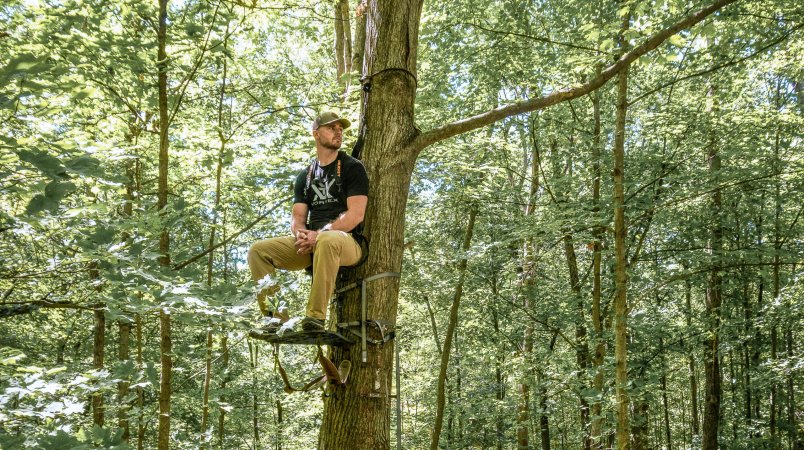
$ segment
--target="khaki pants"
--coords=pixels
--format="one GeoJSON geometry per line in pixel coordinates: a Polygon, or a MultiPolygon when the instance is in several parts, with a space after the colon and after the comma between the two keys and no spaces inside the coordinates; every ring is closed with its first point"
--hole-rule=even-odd
{"type": "MultiPolygon", "coordinates": [[[[350,266],[356,264],[360,259],[362,251],[359,245],[348,232],[336,231],[325,231],[318,235],[314,253],[302,255],[298,254],[294,245],[295,240],[294,236],[283,236],[258,241],[251,246],[248,253],[248,263],[255,282],[278,269],[291,270],[301,270],[313,265],[313,279],[306,311],[306,316],[325,320],[328,301],[334,289],[339,266],[350,266]]],[[[270,310],[265,303],[266,295],[274,294],[279,288],[278,284],[264,289],[256,295],[261,313],[266,316],[270,310]]]]}

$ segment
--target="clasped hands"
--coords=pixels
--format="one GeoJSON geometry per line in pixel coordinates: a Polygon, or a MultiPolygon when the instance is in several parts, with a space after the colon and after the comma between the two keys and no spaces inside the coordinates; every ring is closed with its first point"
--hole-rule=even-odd
{"type": "Polygon", "coordinates": [[[296,233],[296,239],[294,244],[298,254],[308,254],[313,253],[319,232],[312,230],[298,230],[296,233]]]}

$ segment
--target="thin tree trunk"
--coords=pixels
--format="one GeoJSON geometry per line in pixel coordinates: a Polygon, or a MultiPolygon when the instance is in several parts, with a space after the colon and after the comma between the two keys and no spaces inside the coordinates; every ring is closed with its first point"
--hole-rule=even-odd
{"type": "Polygon", "coordinates": [[[282,405],[281,398],[278,398],[275,403],[276,405],[276,427],[277,431],[276,444],[276,450],[282,450],[283,446],[282,437],[283,436],[284,420],[283,406],[282,405]]]}
{"type": "Polygon", "coordinates": [[[548,408],[548,399],[546,383],[541,377],[538,381],[539,387],[539,408],[541,411],[539,415],[540,441],[542,450],[550,450],[551,446],[550,434],[549,417],[547,412],[548,408]]]}
{"type": "MultiPolygon", "coordinates": [[[[142,386],[136,386],[137,398],[137,405],[138,409],[137,420],[138,427],[137,442],[137,450],[143,450],[145,437],[146,425],[143,415],[144,407],[144,390],[142,386]]],[[[135,316],[137,351],[137,367],[139,372],[143,372],[144,368],[143,363],[143,354],[142,350],[143,346],[143,327],[141,315],[137,314],[135,316]]]]}
{"type": "Polygon", "coordinates": [[[359,0],[355,15],[354,38],[352,47],[351,64],[352,70],[361,70],[363,66],[363,60],[365,52],[366,36],[366,16],[368,5],[366,0],[359,0]]]}
{"type": "MultiPolygon", "coordinates": [[[[795,396],[795,380],[792,371],[787,372],[787,389],[788,393],[787,402],[787,424],[789,445],[792,450],[801,450],[804,446],[804,430],[799,428],[796,414],[800,412],[797,408],[795,396]]],[[[785,339],[788,360],[792,361],[795,357],[795,353],[793,333],[793,326],[789,322],[786,326],[785,339]]]]}
{"type": "MultiPolygon", "coordinates": [[[[628,67],[617,75],[618,86],[614,152],[614,208],[615,264],[615,347],[617,418],[617,445],[620,450],[630,449],[629,400],[626,386],[628,378],[627,369],[627,287],[626,244],[627,231],[625,219],[624,172],[625,129],[627,108],[628,67]]],[[[627,41],[623,34],[629,29],[630,12],[623,18],[619,40],[621,53],[627,52],[627,41]]]]}
{"type": "Polygon", "coordinates": [[[564,235],[564,247],[569,273],[571,291],[576,304],[575,328],[576,332],[576,357],[578,385],[578,394],[580,410],[580,422],[583,432],[583,448],[587,450],[591,449],[591,442],[589,430],[589,406],[584,392],[589,388],[586,384],[586,372],[588,368],[589,352],[587,337],[587,331],[585,323],[585,307],[582,296],[576,256],[573,244],[572,234],[566,229],[564,235]]]}
{"type": "Polygon", "coordinates": [[[201,435],[201,442],[200,449],[206,449],[206,442],[211,439],[211,433],[209,436],[207,432],[209,417],[209,407],[210,387],[212,375],[213,332],[210,325],[206,334],[205,371],[205,375],[203,385],[202,408],[201,423],[200,429],[201,435]]]}
{"type": "MultiPolygon", "coordinates": [[[[220,387],[221,391],[225,392],[228,383],[229,373],[228,374],[230,356],[228,344],[228,334],[224,332],[221,339],[222,365],[224,375],[220,387]]],[[[226,409],[223,407],[219,407],[218,426],[218,448],[224,448],[226,409]]],[[[219,398],[219,403],[224,404],[227,398],[222,393],[219,398]]]]}
{"type": "MultiPolygon", "coordinates": [[[[603,449],[603,424],[602,403],[604,384],[604,370],[603,365],[606,351],[605,344],[603,320],[601,310],[601,276],[602,244],[605,228],[598,225],[593,231],[592,304],[591,316],[594,333],[595,348],[592,363],[594,370],[594,379],[593,383],[597,399],[591,404],[591,414],[592,418],[590,434],[593,446],[596,450],[603,449]]],[[[594,122],[592,154],[592,171],[593,211],[596,221],[600,221],[601,182],[602,175],[601,166],[601,138],[600,92],[596,90],[592,96],[594,122]]]]}
{"type": "Polygon", "coordinates": [[[432,309],[430,301],[429,296],[425,294],[424,296],[423,296],[427,307],[428,313],[430,319],[430,323],[436,347],[439,355],[442,353],[441,344],[438,335],[438,331],[434,313],[432,309]]]}
{"type": "MultiPolygon", "coordinates": [[[[118,393],[117,397],[119,405],[118,414],[118,425],[123,431],[122,437],[127,443],[130,438],[130,427],[129,418],[130,402],[126,399],[129,394],[130,381],[128,377],[118,382],[118,393]]],[[[135,198],[139,194],[136,189],[138,179],[137,164],[132,161],[127,161],[125,170],[127,181],[125,186],[126,192],[125,196],[126,200],[123,206],[123,217],[130,219],[133,215],[135,198]]],[[[118,358],[121,363],[127,363],[130,359],[130,338],[132,323],[127,317],[118,320],[119,339],[118,348],[118,358]]],[[[129,124],[129,132],[126,136],[127,143],[134,145],[142,129],[136,123],[136,117],[131,117],[129,124]]],[[[131,237],[128,232],[124,232],[121,237],[123,242],[128,242],[131,237]]]]}
{"type": "Polygon", "coordinates": [[[466,254],[470,248],[472,236],[474,229],[477,212],[477,206],[471,206],[469,213],[469,218],[463,243],[462,248],[463,255],[458,266],[459,278],[453,298],[445,340],[441,357],[441,362],[438,380],[436,396],[436,412],[430,449],[437,450],[441,431],[443,424],[445,396],[445,387],[449,362],[449,357],[452,344],[452,339],[455,334],[458,320],[458,312],[465,280],[468,261],[466,254]]]}
{"type": "MultiPolygon", "coordinates": [[[[537,377],[539,396],[539,406],[540,412],[539,417],[540,441],[542,450],[550,450],[551,446],[550,429],[549,423],[547,382],[545,376],[542,366],[537,366],[535,370],[537,377]]],[[[548,345],[548,353],[552,354],[558,335],[554,333],[548,345]]],[[[562,433],[562,443],[561,447],[565,448],[564,438],[562,433]]]]}
{"type": "MultiPolygon", "coordinates": [[[[519,397],[517,420],[517,448],[521,450],[525,450],[530,448],[530,439],[529,435],[530,421],[530,385],[527,380],[523,380],[519,383],[520,399],[519,397]]],[[[533,348],[533,326],[529,324],[525,328],[523,340],[523,356],[526,363],[526,367],[529,367],[530,358],[533,348]]],[[[526,296],[524,307],[529,307],[529,301],[526,296]]]]}
{"type": "MultiPolygon", "coordinates": [[[[494,379],[495,387],[495,396],[497,407],[495,413],[497,415],[495,426],[495,441],[497,450],[502,450],[504,439],[504,418],[503,413],[499,407],[502,403],[505,395],[502,366],[504,361],[504,357],[499,341],[496,346],[495,369],[495,375],[494,379]]],[[[500,334],[499,317],[496,306],[492,306],[491,317],[495,337],[499,338],[500,334]]],[[[496,276],[492,286],[492,292],[493,298],[498,298],[498,294],[496,283],[496,276]]]]}
{"type": "MultiPolygon", "coordinates": [[[[103,307],[99,307],[94,310],[94,327],[93,358],[93,368],[99,371],[104,368],[105,324],[105,313],[103,307]]],[[[93,424],[103,428],[104,425],[104,400],[101,390],[92,395],[93,424]]],[[[97,269],[91,269],[92,273],[97,269]]]]}
{"type": "MultiPolygon", "coordinates": [[[[690,405],[692,425],[692,435],[697,437],[700,433],[700,427],[698,397],[698,382],[696,362],[693,350],[690,348],[687,355],[689,371],[691,405],[690,405]]],[[[692,293],[692,285],[691,281],[688,277],[685,281],[685,286],[686,324],[688,330],[692,330],[692,315],[693,315],[691,303],[692,293]]]]}
{"type": "Polygon", "coordinates": [[[458,331],[457,322],[454,332],[454,362],[456,386],[456,402],[457,407],[452,409],[457,417],[457,438],[460,443],[463,439],[463,412],[462,389],[462,360],[461,353],[462,349],[458,331]]]}
{"type": "MultiPolygon", "coordinates": [[[[531,145],[530,154],[527,153],[527,146],[523,145],[525,156],[524,166],[530,166],[528,197],[523,213],[525,217],[533,216],[535,209],[535,204],[539,186],[538,142],[536,130],[537,122],[537,114],[530,114],[528,122],[529,126],[529,134],[531,145]]],[[[522,450],[530,448],[530,435],[529,431],[531,423],[530,404],[530,385],[527,376],[519,384],[520,397],[518,406],[517,425],[517,448],[522,450]]],[[[530,301],[533,294],[536,278],[535,250],[532,237],[524,241],[522,252],[522,277],[521,282],[525,293],[522,306],[525,311],[530,310],[530,301]]],[[[531,360],[533,348],[533,336],[534,326],[529,320],[525,325],[522,347],[523,357],[526,367],[531,367],[531,360]]]]}
{"type": "MultiPolygon", "coordinates": [[[[260,440],[259,429],[259,415],[258,392],[259,392],[257,380],[258,347],[249,340],[248,342],[251,370],[252,368],[252,390],[251,394],[252,400],[252,426],[253,448],[260,448],[259,444],[260,440]]],[[[277,436],[281,436],[283,430],[279,429],[277,431],[277,436]]]]}
{"type": "Polygon", "coordinates": [[[634,414],[634,418],[632,422],[632,448],[635,450],[645,450],[649,448],[649,439],[648,437],[649,423],[648,419],[649,415],[649,405],[647,401],[641,398],[633,403],[634,414]]]}
{"type": "MultiPolygon", "coordinates": [[[[706,397],[703,428],[702,445],[703,450],[714,450],[719,448],[718,440],[721,415],[722,381],[719,346],[719,336],[721,316],[722,290],[722,263],[723,241],[722,214],[722,190],[718,187],[713,190],[710,204],[711,210],[711,234],[709,244],[709,252],[711,260],[706,297],[706,308],[707,326],[710,336],[706,344],[704,367],[706,379],[706,397]]],[[[708,161],[710,178],[715,185],[719,184],[721,165],[721,158],[715,137],[714,123],[706,155],[708,161]]],[[[709,94],[715,103],[715,88],[711,86],[709,94]]],[[[715,110],[709,110],[713,122],[717,114],[715,110]]]]}
{"type": "Polygon", "coordinates": [[[334,32],[335,38],[334,53],[336,65],[336,81],[341,83],[343,79],[343,75],[347,72],[345,58],[346,60],[344,33],[344,22],[342,5],[345,0],[336,0],[334,4],[334,32]]]}
{"type": "MultiPolygon", "coordinates": [[[[215,184],[215,196],[212,219],[208,244],[208,248],[212,249],[215,245],[218,214],[221,198],[221,192],[222,184],[221,179],[224,162],[224,155],[227,140],[224,134],[225,124],[223,118],[223,112],[228,70],[227,58],[223,58],[223,62],[221,87],[218,106],[218,133],[220,144],[217,161],[215,184]]],[[[206,339],[207,346],[206,354],[201,426],[201,443],[211,439],[211,433],[207,436],[207,431],[209,415],[209,401],[212,372],[213,340],[213,330],[209,324],[206,339]]],[[[206,285],[212,287],[214,262],[214,250],[208,253],[206,285]]],[[[225,53],[228,45],[228,37],[223,43],[225,53]]],[[[225,36],[229,35],[229,28],[227,24],[225,36]]],[[[207,448],[204,444],[200,448],[207,448]]]]}
{"type": "MultiPolygon", "coordinates": [[[[665,432],[665,446],[666,450],[672,450],[672,446],[670,416],[667,388],[667,375],[666,358],[663,357],[663,362],[661,380],[662,396],[664,428],[665,432]]],[[[663,346],[663,342],[660,341],[660,346],[663,346]]]]}
{"type": "MultiPolygon", "coordinates": [[[[126,399],[129,394],[129,381],[125,379],[118,382],[118,393],[117,397],[119,406],[118,415],[118,425],[123,431],[122,437],[126,442],[130,437],[130,429],[128,416],[129,408],[129,403],[126,399]]],[[[130,358],[130,339],[131,323],[123,319],[118,321],[119,338],[118,349],[118,360],[122,363],[128,362],[130,358]]]]}

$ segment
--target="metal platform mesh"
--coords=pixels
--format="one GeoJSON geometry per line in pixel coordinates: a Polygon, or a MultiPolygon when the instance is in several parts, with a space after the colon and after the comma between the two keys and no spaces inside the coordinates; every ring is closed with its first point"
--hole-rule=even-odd
{"type": "Polygon", "coordinates": [[[252,338],[265,341],[274,344],[320,345],[341,346],[350,346],[356,342],[339,333],[330,331],[309,331],[287,332],[281,335],[274,333],[270,333],[259,330],[252,330],[249,334],[252,338]]]}

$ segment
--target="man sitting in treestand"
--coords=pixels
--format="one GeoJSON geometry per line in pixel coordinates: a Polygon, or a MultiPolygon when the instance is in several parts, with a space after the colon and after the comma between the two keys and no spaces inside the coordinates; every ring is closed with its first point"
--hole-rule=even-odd
{"type": "MultiPolygon", "coordinates": [[[[368,199],[368,178],[362,162],[340,151],[343,131],[352,123],[333,112],[323,112],[313,121],[312,134],[315,140],[317,157],[308,168],[299,173],[295,181],[291,223],[291,235],[261,240],[253,244],[248,253],[248,261],[253,279],[257,282],[277,269],[302,270],[312,265],[313,279],[305,317],[301,323],[303,331],[324,330],[328,301],[333,291],[339,266],[355,265],[361,260],[362,248],[352,235],[362,223],[368,199]]],[[[275,330],[289,318],[285,311],[271,311],[265,303],[266,295],[274,295],[281,288],[277,283],[259,291],[257,298],[261,313],[273,319],[269,321],[269,330],[275,330]]]]}

